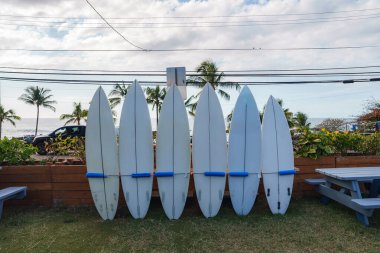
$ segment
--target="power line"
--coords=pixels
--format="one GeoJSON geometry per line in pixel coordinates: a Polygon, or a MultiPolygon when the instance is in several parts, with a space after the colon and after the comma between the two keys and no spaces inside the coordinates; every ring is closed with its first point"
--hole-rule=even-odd
{"type": "MultiPolygon", "coordinates": [[[[250,85],[283,85],[300,84],[298,85],[307,84],[320,84],[343,83],[370,82],[380,82],[380,78],[371,78],[369,79],[352,79],[346,80],[342,79],[338,80],[337,79],[325,80],[314,80],[292,81],[255,81],[229,82],[219,82],[222,84],[230,84],[232,83],[250,85]]],[[[0,76],[0,80],[15,81],[29,82],[50,83],[60,83],[71,84],[104,85],[114,85],[123,82],[128,84],[133,82],[133,80],[124,81],[116,80],[92,80],[70,79],[57,79],[35,78],[26,78],[10,77],[6,77],[0,76]]],[[[166,81],[141,81],[138,83],[145,85],[166,85],[166,81]]],[[[190,85],[195,85],[199,82],[195,82],[190,85]]]]}
{"type": "MultiPolygon", "coordinates": [[[[375,16],[356,18],[344,18],[324,20],[319,20],[299,22],[293,22],[295,21],[287,22],[277,22],[273,21],[269,22],[252,21],[253,23],[242,22],[240,23],[230,23],[211,25],[196,25],[189,23],[169,23],[166,25],[160,25],[160,23],[145,23],[145,24],[149,26],[142,26],[137,24],[126,26],[113,26],[114,29],[118,28],[125,29],[151,29],[174,28],[208,28],[241,27],[268,26],[289,25],[298,25],[318,23],[335,22],[346,21],[361,20],[365,20],[380,17],[379,14],[375,16]]],[[[67,23],[60,25],[46,25],[26,24],[4,23],[0,23],[1,26],[9,26],[28,27],[51,28],[56,28],[79,29],[104,29],[111,28],[108,26],[91,26],[75,25],[71,24],[65,25],[67,23]]],[[[192,22],[198,24],[203,24],[200,22],[192,22]]],[[[139,23],[143,25],[144,23],[139,23]]]]}
{"type": "Polygon", "coordinates": [[[134,47],[144,51],[146,51],[146,49],[139,46],[135,44],[129,40],[122,34],[109,23],[95,8],[88,0],[85,0],[88,4],[98,15],[110,28],[120,36],[128,43],[134,47]]]}
{"type": "Polygon", "coordinates": [[[166,49],[147,49],[143,50],[139,49],[33,49],[11,48],[0,48],[0,51],[15,51],[38,52],[180,52],[203,51],[298,51],[321,50],[339,50],[354,49],[358,49],[379,48],[380,45],[369,45],[365,46],[348,46],[326,47],[304,47],[282,48],[260,48],[262,47],[254,48],[256,47],[248,48],[188,48],[166,49]]]}
{"type": "MultiPolygon", "coordinates": [[[[367,71],[365,72],[331,72],[309,73],[224,73],[224,76],[229,77],[301,77],[336,76],[361,76],[366,75],[368,76],[379,75],[380,71],[367,71]]],[[[165,77],[166,73],[162,72],[158,73],[142,72],[144,73],[139,72],[135,73],[134,72],[124,73],[92,73],[64,72],[43,72],[9,71],[0,71],[0,73],[5,74],[11,74],[34,75],[47,75],[70,76],[144,76],[165,77]]],[[[203,76],[207,76],[207,74],[190,74],[192,73],[186,75],[190,77],[203,76]]]]}
{"type": "MultiPolygon", "coordinates": [[[[362,12],[379,10],[380,8],[368,8],[364,9],[356,9],[352,10],[334,11],[315,12],[297,13],[288,13],[266,14],[259,14],[237,15],[228,15],[194,16],[162,16],[140,17],[105,17],[109,20],[116,19],[137,19],[135,20],[144,19],[198,19],[221,18],[233,18],[250,17],[263,16],[261,17],[282,16],[296,16],[315,15],[319,15],[334,14],[341,13],[362,12]]],[[[0,14],[0,16],[7,17],[27,18],[44,19],[72,19],[76,20],[85,18],[86,19],[100,19],[98,18],[94,18],[81,16],[77,17],[53,16],[46,16],[24,15],[0,14]]]]}
{"type": "MultiPolygon", "coordinates": [[[[236,24],[243,23],[254,23],[261,24],[259,23],[288,22],[295,22],[319,20],[326,20],[331,19],[333,20],[338,19],[342,19],[346,20],[350,18],[367,17],[372,17],[374,18],[379,17],[380,13],[372,13],[374,14],[353,15],[349,16],[335,17],[320,17],[312,18],[290,19],[263,20],[241,20],[235,21],[237,20],[219,21],[189,21],[185,20],[182,22],[122,22],[118,21],[114,22],[108,22],[109,24],[116,25],[126,24],[133,25],[179,25],[184,24],[188,25],[203,24],[211,24],[238,23],[236,24]]],[[[59,21],[55,20],[51,21],[39,20],[32,20],[8,19],[0,18],[1,21],[20,22],[38,23],[47,24],[58,24],[56,25],[65,24],[70,24],[93,25],[97,25],[105,23],[93,22],[87,22],[80,20],[78,23],[78,20],[74,21],[64,20],[59,21]]]]}
{"type": "MultiPolygon", "coordinates": [[[[106,70],[84,69],[73,69],[51,68],[36,68],[26,67],[4,66],[0,66],[0,69],[10,69],[25,70],[48,71],[76,72],[94,72],[127,73],[166,73],[166,70],[106,70]]],[[[288,72],[309,71],[332,70],[344,70],[359,69],[380,68],[380,65],[367,65],[365,66],[357,66],[339,67],[317,68],[308,68],[286,69],[258,69],[236,70],[220,70],[219,72],[229,73],[250,72],[288,72]]],[[[185,71],[188,73],[196,73],[196,71],[185,71]]]]}

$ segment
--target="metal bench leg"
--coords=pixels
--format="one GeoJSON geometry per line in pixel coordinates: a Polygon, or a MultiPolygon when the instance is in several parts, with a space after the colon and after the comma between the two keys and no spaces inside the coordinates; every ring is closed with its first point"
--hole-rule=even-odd
{"type": "MultiPolygon", "coordinates": [[[[322,205],[326,205],[330,202],[330,198],[326,197],[328,196],[322,195],[321,196],[320,203],[324,204],[322,205]]],[[[327,181],[326,180],[326,184],[325,182],[324,185],[330,188],[331,187],[331,183],[327,181]]]]}
{"type": "Polygon", "coordinates": [[[3,201],[0,201],[0,220],[1,220],[3,209],[3,201]]]}
{"type": "MultiPolygon", "coordinates": [[[[359,199],[363,198],[362,197],[359,184],[357,181],[352,181],[352,185],[353,191],[352,189],[351,194],[352,198],[359,199]]],[[[358,221],[362,223],[366,226],[369,226],[369,222],[368,217],[361,213],[357,212],[356,211],[356,216],[358,221]]]]}
{"type": "Polygon", "coordinates": [[[376,198],[380,192],[380,180],[376,179],[378,180],[373,180],[373,181],[370,188],[369,195],[370,198],[376,198]]]}

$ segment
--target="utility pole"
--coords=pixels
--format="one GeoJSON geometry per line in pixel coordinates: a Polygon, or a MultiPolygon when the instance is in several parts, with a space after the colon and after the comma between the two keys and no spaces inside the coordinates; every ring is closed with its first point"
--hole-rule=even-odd
{"type": "Polygon", "coordinates": [[[168,68],[167,69],[167,86],[169,87],[172,85],[177,85],[181,94],[182,98],[185,100],[187,99],[186,82],[186,68],[184,67],[170,67],[168,68]]]}

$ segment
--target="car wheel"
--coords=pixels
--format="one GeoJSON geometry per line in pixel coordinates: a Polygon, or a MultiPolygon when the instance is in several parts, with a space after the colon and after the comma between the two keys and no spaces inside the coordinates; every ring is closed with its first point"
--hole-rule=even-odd
{"type": "Polygon", "coordinates": [[[38,143],[36,146],[38,149],[37,153],[40,155],[46,155],[47,153],[45,149],[45,143],[41,142],[43,143],[38,143]]]}

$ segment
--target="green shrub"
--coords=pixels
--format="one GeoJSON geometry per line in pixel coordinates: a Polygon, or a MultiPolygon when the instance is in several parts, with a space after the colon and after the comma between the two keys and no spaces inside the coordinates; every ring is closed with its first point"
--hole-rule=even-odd
{"type": "Polygon", "coordinates": [[[331,132],[324,129],[314,132],[306,128],[296,132],[293,135],[293,140],[294,152],[296,157],[304,157],[316,159],[323,156],[336,155],[347,155],[348,153],[352,153],[364,155],[380,155],[380,134],[372,134],[367,136],[357,133],[341,132],[337,131],[331,132]]]}
{"type": "Polygon", "coordinates": [[[350,151],[353,152],[360,152],[360,146],[363,141],[365,141],[366,137],[362,135],[357,133],[341,132],[336,131],[336,132],[331,133],[331,136],[334,149],[336,154],[347,155],[350,151]]]}
{"type": "Polygon", "coordinates": [[[84,162],[85,160],[85,142],[84,138],[80,137],[71,137],[63,138],[60,136],[58,136],[53,143],[46,143],[46,151],[55,155],[68,155],[76,157],[81,161],[84,162]]]}
{"type": "Polygon", "coordinates": [[[327,132],[311,132],[309,128],[305,128],[298,132],[293,136],[293,140],[294,152],[296,157],[304,157],[316,159],[322,156],[328,156],[334,154],[334,149],[332,143],[332,141],[327,132]]]}
{"type": "Polygon", "coordinates": [[[16,139],[15,138],[9,139],[6,136],[4,139],[0,140],[0,162],[1,164],[6,163],[10,165],[16,165],[25,164],[29,163],[34,160],[31,156],[37,153],[37,148],[29,144],[26,144],[24,141],[16,139]]]}
{"type": "Polygon", "coordinates": [[[360,144],[359,146],[359,150],[364,154],[369,155],[380,155],[380,133],[375,133],[377,134],[373,134],[366,136],[360,144]]]}

